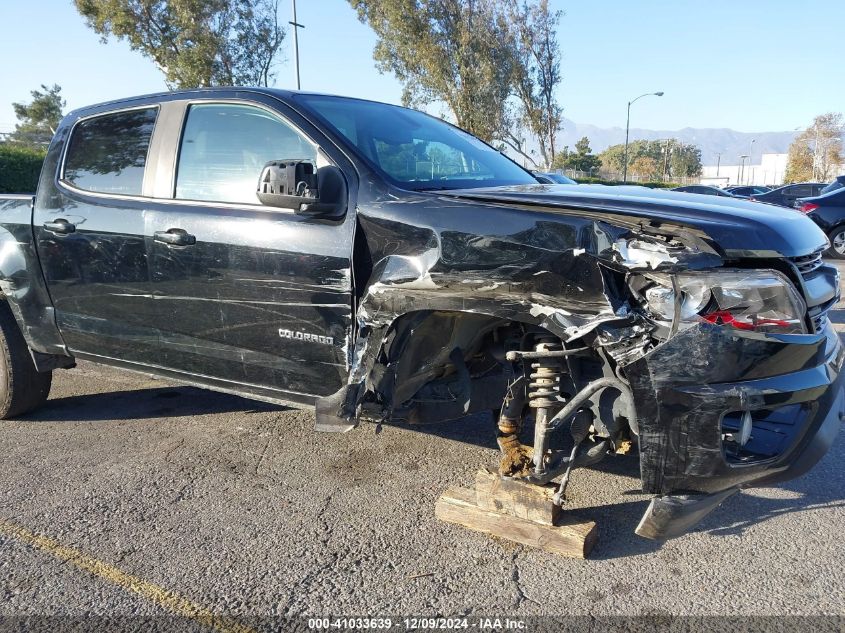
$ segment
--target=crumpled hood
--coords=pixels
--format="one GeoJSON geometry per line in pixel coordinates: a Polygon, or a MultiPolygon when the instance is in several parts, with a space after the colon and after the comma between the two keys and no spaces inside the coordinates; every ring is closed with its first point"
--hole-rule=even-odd
{"type": "Polygon", "coordinates": [[[652,189],[638,186],[574,185],[552,185],[538,184],[498,187],[437,191],[437,195],[497,203],[510,203],[539,207],[548,212],[602,211],[626,217],[670,222],[698,229],[706,233],[728,257],[792,257],[809,254],[827,246],[827,238],[814,222],[797,211],[773,205],[727,198],[652,189]]]}

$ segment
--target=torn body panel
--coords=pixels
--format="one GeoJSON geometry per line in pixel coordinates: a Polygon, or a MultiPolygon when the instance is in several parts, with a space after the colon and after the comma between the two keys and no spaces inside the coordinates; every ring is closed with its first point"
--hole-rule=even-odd
{"type": "MultiPolygon", "coordinates": [[[[389,199],[359,212],[359,225],[372,261],[371,274],[356,311],[359,330],[343,411],[333,419],[351,427],[364,409],[380,419],[443,420],[490,407],[491,401],[502,401],[510,388],[528,374],[510,373],[506,363],[500,363],[496,380],[474,384],[467,408],[460,406],[455,367],[449,361],[450,352],[488,350],[488,362],[495,363],[494,339],[481,340],[492,332],[506,338],[506,327],[518,324],[524,333],[550,332],[564,346],[587,350],[561,367],[566,378],[556,378],[562,403],[571,398],[580,403],[570,432],[577,443],[570,456],[549,452],[545,445],[531,449],[518,441],[517,423],[499,439],[508,476],[527,476],[542,483],[564,472],[559,499],[563,496],[571,468],[600,460],[605,452],[628,452],[632,439],[639,445],[643,490],[660,496],[643,520],[642,535],[664,539],[681,533],[730,495],[722,494],[787,473],[800,454],[822,455],[815,436],[839,398],[842,355],[838,340],[827,327],[799,337],[739,331],[706,322],[679,327],[682,306],[664,323],[644,309],[630,286],[633,277],[655,273],[671,276],[689,271],[719,271],[727,264],[742,266],[745,260],[727,258],[726,249],[699,227],[624,214],[555,208],[473,197],[442,196],[427,202],[389,199]],[[747,410],[753,423],[752,441],[739,448],[729,441],[737,432],[730,421],[747,410]],[[430,396],[454,401],[451,408],[413,406],[430,396]],[[805,388],[779,377],[793,372],[805,388]],[[795,433],[785,435],[777,425],[791,423],[795,433]],[[530,474],[540,461],[542,474],[530,474]]],[[[828,273],[823,294],[829,305],[835,281],[828,273]]],[[[569,430],[569,420],[554,418],[552,410],[554,432],[569,430]]],[[[780,275],[803,287],[785,263],[780,275]]],[[[513,411],[503,411],[500,429],[508,426],[513,411]]],[[[758,250],[762,262],[770,263],[770,251],[758,250]]],[[[816,251],[823,240],[814,235],[816,251]]]]}
{"type": "Polygon", "coordinates": [[[622,217],[550,213],[548,209],[517,209],[495,203],[444,196],[424,199],[387,199],[359,210],[359,230],[366,240],[367,254],[373,264],[357,308],[358,335],[348,384],[365,386],[358,396],[375,393],[390,407],[405,401],[394,402],[392,387],[376,388],[385,336],[409,314],[454,313],[485,316],[492,324],[520,323],[547,331],[567,342],[586,336],[604,323],[635,328],[643,320],[631,310],[625,286],[625,274],[642,266],[641,251],[663,260],[650,262],[649,268],[699,267],[722,262],[716,250],[708,245],[702,233],[688,227],[622,217]]]}

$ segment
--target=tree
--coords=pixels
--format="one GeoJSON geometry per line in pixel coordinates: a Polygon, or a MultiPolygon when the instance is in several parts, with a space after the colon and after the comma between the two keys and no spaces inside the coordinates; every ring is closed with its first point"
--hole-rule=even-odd
{"type": "MultiPolygon", "coordinates": [[[[701,160],[701,150],[695,145],[682,143],[675,139],[650,141],[644,140],[636,140],[629,143],[628,152],[629,170],[641,176],[648,170],[650,177],[661,178],[665,173],[666,177],[693,177],[701,174],[702,169],[701,160]],[[644,162],[639,164],[640,171],[633,170],[633,166],[639,158],[647,158],[650,162],[644,162]],[[657,166],[656,171],[652,168],[653,164],[657,166]]],[[[607,169],[622,172],[624,163],[624,144],[620,144],[609,147],[598,156],[607,169]]]]}
{"type": "Polygon", "coordinates": [[[49,143],[63,115],[63,110],[66,104],[60,95],[61,87],[55,84],[51,87],[41,84],[41,90],[31,90],[32,101],[28,103],[12,103],[16,117],[21,121],[16,125],[15,130],[10,136],[10,140],[29,146],[43,146],[49,143]]]}
{"type": "Polygon", "coordinates": [[[556,99],[556,90],[562,79],[560,69],[560,51],[557,39],[557,28],[563,11],[549,11],[548,0],[541,0],[530,4],[523,0],[509,0],[507,8],[508,20],[512,30],[511,39],[514,57],[512,78],[515,94],[519,101],[518,115],[521,123],[536,138],[544,164],[548,166],[554,163],[556,152],[555,144],[557,133],[562,121],[562,109],[556,99]]]}
{"type": "Polygon", "coordinates": [[[152,59],[164,74],[166,83],[171,89],[225,85],[268,85],[274,75],[273,67],[285,34],[277,18],[278,0],[74,0],[77,9],[88,25],[106,41],[109,35],[127,41],[133,49],[152,59]]]}
{"type": "Polygon", "coordinates": [[[526,135],[537,138],[542,161],[548,166],[555,153],[555,140],[563,116],[554,94],[560,81],[559,58],[556,29],[561,13],[549,10],[547,0],[348,0],[362,23],[368,24],[377,36],[374,57],[381,72],[392,72],[403,85],[403,104],[418,107],[437,102],[445,103],[456,124],[489,143],[505,144],[537,166],[537,161],[526,148],[526,135]]]}
{"type": "MultiPolygon", "coordinates": [[[[624,144],[618,144],[607,148],[599,154],[599,158],[602,162],[603,166],[608,170],[622,172],[624,163],[624,144]]],[[[639,146],[644,142],[641,141],[634,141],[629,144],[629,154],[634,154],[639,146]]]]}
{"type": "Polygon", "coordinates": [[[378,38],[374,53],[379,71],[393,73],[403,85],[403,104],[411,106],[422,106],[437,101],[443,101],[454,116],[456,124],[488,142],[499,139],[505,125],[507,100],[510,93],[510,78],[512,71],[512,51],[508,44],[508,26],[495,0],[349,0],[350,5],[356,10],[360,21],[370,26],[378,38]]]}
{"type": "Polygon", "coordinates": [[[654,180],[659,179],[661,175],[659,162],[651,157],[646,155],[642,155],[637,157],[630,163],[629,170],[634,174],[642,178],[649,180],[654,180]]]}
{"type": "Polygon", "coordinates": [[[562,154],[557,154],[552,165],[554,169],[572,169],[588,173],[601,167],[603,162],[593,154],[587,137],[582,137],[575,145],[575,152],[572,153],[566,152],[562,154]]]}
{"type": "Polygon", "coordinates": [[[839,113],[827,113],[815,117],[813,124],[796,137],[789,149],[785,177],[786,182],[815,181],[827,181],[836,175],[836,171],[843,163],[843,115],[839,113]]]}
{"type": "Polygon", "coordinates": [[[669,151],[669,156],[667,170],[667,176],[672,177],[693,177],[700,176],[702,172],[701,151],[697,146],[690,144],[684,144],[679,142],[674,139],[670,139],[667,143],[665,151],[669,151]]]}
{"type": "Polygon", "coordinates": [[[585,136],[575,143],[575,150],[577,154],[582,155],[588,155],[592,153],[588,137],[585,136]]]}

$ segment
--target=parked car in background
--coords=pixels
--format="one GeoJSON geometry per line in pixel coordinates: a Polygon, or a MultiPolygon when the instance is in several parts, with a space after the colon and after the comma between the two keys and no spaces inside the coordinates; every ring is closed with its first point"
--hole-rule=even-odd
{"type": "Polygon", "coordinates": [[[845,187],[845,175],[839,176],[833,181],[827,185],[821,190],[820,194],[823,194],[831,192],[841,188],[845,187]]]}
{"type": "Polygon", "coordinates": [[[745,185],[743,186],[734,186],[726,187],[725,190],[733,195],[748,198],[772,191],[771,187],[760,185],[745,185]]]}
{"type": "Polygon", "coordinates": [[[551,172],[532,172],[535,178],[542,184],[578,184],[574,180],[562,174],[551,172]]]}
{"type": "Polygon", "coordinates": [[[795,201],[800,198],[818,196],[827,183],[818,183],[809,182],[805,183],[798,183],[783,186],[762,194],[752,196],[752,200],[768,203],[791,208],[795,206],[795,201]]]}
{"type": "Polygon", "coordinates": [[[840,186],[818,196],[799,199],[796,203],[796,208],[803,213],[807,214],[828,236],[831,244],[827,254],[838,259],[845,259],[845,187],[841,183],[840,186]]]}
{"type": "Polygon", "coordinates": [[[714,186],[702,185],[688,185],[674,188],[671,190],[673,191],[706,195],[725,197],[738,197],[727,191],[714,186]]]}

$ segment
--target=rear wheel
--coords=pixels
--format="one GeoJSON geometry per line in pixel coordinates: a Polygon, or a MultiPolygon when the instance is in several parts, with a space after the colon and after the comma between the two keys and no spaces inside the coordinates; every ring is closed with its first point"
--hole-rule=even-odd
{"type": "Polygon", "coordinates": [[[829,256],[839,259],[845,259],[845,226],[841,226],[830,231],[828,235],[831,243],[828,253],[829,256]]]}
{"type": "Polygon", "coordinates": [[[22,415],[42,405],[47,399],[51,386],[52,372],[40,372],[36,369],[23,336],[6,301],[0,300],[0,419],[7,419],[22,415]]]}

